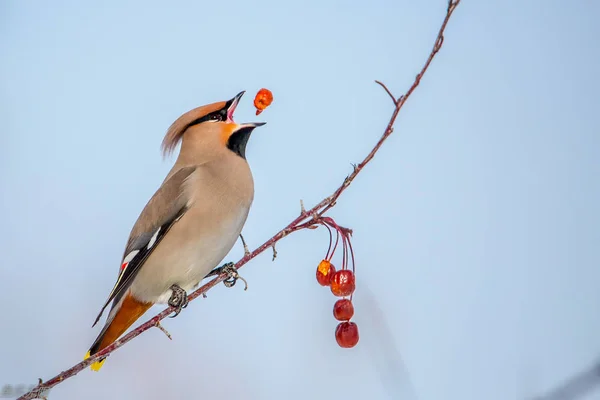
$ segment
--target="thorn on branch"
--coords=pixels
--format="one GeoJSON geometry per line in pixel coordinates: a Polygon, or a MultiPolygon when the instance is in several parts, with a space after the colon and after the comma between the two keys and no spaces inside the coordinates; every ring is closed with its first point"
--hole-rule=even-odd
{"type": "Polygon", "coordinates": [[[160,323],[160,321],[157,321],[155,326],[165,334],[169,340],[172,340],[172,336],[171,335],[160,323]]]}
{"type": "Polygon", "coordinates": [[[243,245],[244,251],[244,257],[246,257],[250,256],[251,252],[250,252],[248,247],[242,234],[240,232],[240,237],[243,245]]]}
{"type": "Polygon", "coordinates": [[[344,181],[344,182],[343,186],[346,187],[350,185],[351,181],[352,181],[350,176],[347,176],[344,181]]]}
{"type": "Polygon", "coordinates": [[[275,245],[277,244],[273,243],[271,247],[272,247],[273,254],[272,261],[276,261],[275,260],[277,256],[277,251],[275,245]]]}
{"type": "Polygon", "coordinates": [[[30,391],[34,394],[34,398],[38,399],[47,400],[47,393],[49,389],[48,389],[44,386],[43,385],[43,380],[40,378],[38,378],[38,385],[30,391]]]}
{"type": "Polygon", "coordinates": [[[306,212],[302,198],[300,201],[301,211],[301,215],[306,213],[306,212]]]}

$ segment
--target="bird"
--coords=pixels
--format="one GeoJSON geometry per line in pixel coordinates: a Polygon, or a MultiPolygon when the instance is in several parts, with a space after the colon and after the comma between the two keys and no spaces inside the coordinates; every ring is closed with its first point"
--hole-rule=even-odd
{"type": "MultiPolygon", "coordinates": [[[[125,247],[116,282],[92,326],[97,324],[108,305],[112,302],[105,324],[86,354],[84,360],[112,344],[139,318],[154,304],[167,304],[175,309],[173,317],[188,305],[187,292],[197,287],[202,280],[232,267],[233,262],[217,267],[233,247],[245,224],[254,198],[254,181],[246,156],[247,143],[254,129],[266,123],[262,122],[237,124],[232,118],[244,91],[229,100],[216,102],[195,108],[178,117],[168,129],[161,144],[163,158],[170,154],[181,144],[177,159],[161,185],[143,208],[131,231],[125,247]]],[[[97,372],[105,362],[105,357],[97,360],[89,367],[97,372]]]]}

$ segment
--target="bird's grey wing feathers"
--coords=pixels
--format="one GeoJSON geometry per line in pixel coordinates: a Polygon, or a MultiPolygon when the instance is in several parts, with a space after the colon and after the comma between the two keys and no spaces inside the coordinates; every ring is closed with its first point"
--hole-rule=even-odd
{"type": "Polygon", "coordinates": [[[109,303],[114,300],[113,306],[117,304],[130,286],[134,278],[147,259],[173,225],[185,214],[187,201],[183,187],[184,182],[194,171],[197,167],[185,167],[176,172],[160,187],[147,204],[141,213],[131,232],[124,254],[117,280],[105,303],[92,326],[96,324],[109,303]]]}

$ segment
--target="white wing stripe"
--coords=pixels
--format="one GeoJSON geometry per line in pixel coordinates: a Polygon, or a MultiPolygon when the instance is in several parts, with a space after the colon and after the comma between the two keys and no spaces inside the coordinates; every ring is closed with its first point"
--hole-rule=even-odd
{"type": "Polygon", "coordinates": [[[158,235],[161,230],[161,228],[160,226],[151,238],[148,244],[147,249],[150,249],[155,243],[157,239],[158,235]]]}
{"type": "Polygon", "coordinates": [[[139,252],[139,250],[132,250],[123,260],[123,264],[125,263],[129,263],[139,252]]]}

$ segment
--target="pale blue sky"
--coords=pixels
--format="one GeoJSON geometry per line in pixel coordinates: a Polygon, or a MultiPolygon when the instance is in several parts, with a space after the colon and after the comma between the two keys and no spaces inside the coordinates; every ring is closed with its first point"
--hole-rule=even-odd
{"type": "MultiPolygon", "coordinates": [[[[491,400],[521,399],[544,391],[586,367],[600,355],[599,272],[600,211],[599,34],[600,3],[592,1],[463,1],[449,25],[443,50],[398,119],[394,135],[329,215],[353,230],[358,272],[355,306],[362,341],[352,350],[339,349],[334,340],[333,295],[315,282],[314,271],[328,245],[325,230],[302,232],[279,243],[276,263],[267,252],[242,269],[250,290],[218,288],[165,324],[175,339],[170,343],[159,330],[151,330],[113,354],[99,373],[86,371],[53,389],[51,399],[205,398],[210,399],[350,399],[491,400]]],[[[254,134],[246,150],[256,183],[255,201],[243,234],[253,248],[296,216],[301,198],[308,207],[332,191],[378,139],[392,111],[390,100],[372,80],[381,79],[398,95],[408,87],[429,52],[446,8],[446,1],[375,0],[370,2],[314,1],[140,2],[4,1],[0,4],[0,169],[3,228],[0,232],[0,304],[4,304],[4,328],[0,332],[0,383],[33,383],[39,377],[48,378],[80,360],[101,327],[89,328],[113,285],[127,235],[143,206],[164,178],[174,159],[162,160],[159,149],[163,134],[176,117],[194,107],[248,91],[236,113],[238,121],[256,120],[251,102],[255,91],[266,86],[274,92],[274,104],[258,118],[269,123],[254,134]]],[[[243,251],[238,245],[227,260],[237,260],[243,251]]]]}

